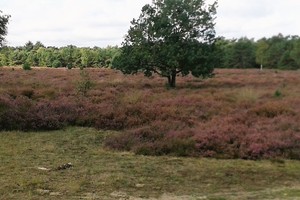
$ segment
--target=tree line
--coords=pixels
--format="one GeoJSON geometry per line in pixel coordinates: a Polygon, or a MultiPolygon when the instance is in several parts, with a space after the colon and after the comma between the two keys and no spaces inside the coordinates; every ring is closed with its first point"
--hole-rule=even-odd
{"type": "Polygon", "coordinates": [[[216,44],[215,42],[216,48],[215,54],[217,64],[215,65],[220,68],[258,68],[287,69],[300,69],[300,36],[283,36],[281,33],[270,38],[263,38],[256,41],[253,39],[249,39],[244,37],[237,39],[226,39],[222,37],[217,39],[216,44]]]}
{"type": "MultiPolygon", "coordinates": [[[[300,69],[300,36],[283,36],[281,33],[270,38],[263,38],[256,41],[255,40],[244,37],[237,39],[226,39],[223,37],[218,38],[215,44],[215,66],[219,68],[261,68],[259,67],[277,69],[300,69]]],[[[116,46],[109,46],[105,48],[95,47],[91,48],[81,47],[80,48],[73,45],[59,48],[55,47],[46,47],[40,42],[33,43],[30,41],[23,46],[17,47],[11,47],[5,46],[0,49],[0,66],[15,66],[27,63],[32,66],[51,67],[55,68],[62,67],[66,67],[70,68],[75,67],[111,67],[112,61],[120,52],[120,48],[116,46]]]]}
{"type": "Polygon", "coordinates": [[[56,48],[58,47],[46,47],[40,42],[33,43],[30,41],[23,46],[17,47],[11,47],[5,46],[0,49],[0,66],[16,66],[25,64],[29,64],[30,66],[51,67],[55,68],[62,67],[72,68],[75,67],[85,68],[86,67],[110,67],[112,60],[119,52],[119,48],[115,46],[107,46],[106,48],[94,47],[93,48],[81,47],[80,48],[73,45],[69,45],[64,47],[56,48]]]}

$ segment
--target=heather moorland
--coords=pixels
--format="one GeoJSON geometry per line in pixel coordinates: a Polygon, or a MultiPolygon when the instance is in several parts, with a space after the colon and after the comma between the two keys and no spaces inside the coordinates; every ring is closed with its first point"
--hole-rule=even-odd
{"type": "Polygon", "coordinates": [[[1,130],[0,139],[1,178],[0,199],[124,199],[277,199],[296,199],[299,195],[299,130],[299,71],[254,70],[229,69],[215,70],[215,78],[203,80],[191,77],[178,77],[177,89],[169,89],[165,79],[158,77],[146,78],[141,75],[129,76],[110,69],[63,69],[37,68],[27,71],[20,68],[2,67],[0,71],[0,126],[1,130]],[[70,168],[62,168],[68,162],[72,163],[70,168]]]}
{"type": "Polygon", "coordinates": [[[167,155],[201,157],[253,159],[270,158],[278,158],[299,159],[300,122],[299,109],[299,71],[279,71],[269,70],[261,71],[253,69],[245,70],[232,69],[216,70],[214,78],[203,80],[191,77],[178,78],[178,85],[176,89],[168,89],[165,79],[159,77],[145,78],[141,75],[127,76],[111,69],[93,69],[77,70],[38,68],[28,71],[15,68],[1,68],[0,126],[1,130],[40,131],[61,129],[70,126],[92,127],[102,130],[112,130],[121,132],[107,138],[105,142],[106,147],[114,150],[127,151],[145,155],[167,155]]]}

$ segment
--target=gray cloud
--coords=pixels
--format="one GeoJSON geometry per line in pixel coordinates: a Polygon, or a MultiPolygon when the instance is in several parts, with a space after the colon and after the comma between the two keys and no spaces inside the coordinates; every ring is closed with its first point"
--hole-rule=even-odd
{"type": "MultiPolygon", "coordinates": [[[[16,46],[23,45],[29,40],[34,41],[40,41],[49,46],[63,46],[71,44],[78,46],[97,46],[120,45],[124,36],[129,28],[131,19],[139,17],[142,6],[153,1],[151,0],[51,0],[0,0],[0,8],[7,14],[12,15],[7,38],[8,45],[16,46]]],[[[236,38],[244,36],[257,39],[265,36],[268,37],[279,33],[296,35],[294,34],[300,34],[300,28],[298,20],[300,17],[300,1],[295,0],[219,0],[219,5],[216,23],[216,31],[219,36],[224,36],[228,38],[236,38]]],[[[214,0],[207,0],[211,2],[214,0]]]]}
{"type": "Polygon", "coordinates": [[[217,23],[216,29],[218,34],[230,38],[236,38],[244,36],[257,39],[264,37],[270,37],[279,33],[295,35],[300,35],[300,27],[297,22],[300,16],[299,9],[300,11],[300,1],[294,0],[284,0],[286,1],[278,0],[219,0],[219,5],[217,23]]]}
{"type": "Polygon", "coordinates": [[[130,25],[130,22],[133,18],[138,16],[143,5],[152,1],[150,0],[120,0],[116,1],[106,0],[55,0],[29,0],[25,1],[19,0],[12,0],[8,1],[0,1],[0,7],[4,12],[12,15],[11,21],[9,25],[9,32],[7,37],[8,45],[16,46],[23,45],[29,40],[34,41],[42,41],[45,45],[64,46],[70,44],[78,45],[83,44],[90,46],[120,45],[130,25]]]}

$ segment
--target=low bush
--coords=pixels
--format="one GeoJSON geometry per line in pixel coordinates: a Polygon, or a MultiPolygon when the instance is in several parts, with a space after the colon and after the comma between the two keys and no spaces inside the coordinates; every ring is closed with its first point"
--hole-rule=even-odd
{"type": "Polygon", "coordinates": [[[21,91],[21,95],[28,97],[30,100],[32,98],[34,94],[34,90],[32,89],[25,89],[21,91]]]}
{"type": "Polygon", "coordinates": [[[274,93],[274,95],[272,95],[276,98],[278,98],[282,97],[282,93],[278,88],[274,93]]]}
{"type": "Polygon", "coordinates": [[[285,114],[286,115],[291,115],[295,114],[291,108],[287,105],[285,103],[275,102],[269,102],[259,106],[258,106],[252,109],[253,112],[257,115],[261,117],[273,118],[277,116],[285,114]]]}
{"type": "Polygon", "coordinates": [[[2,109],[2,112],[0,116],[0,124],[1,130],[27,130],[30,125],[30,129],[35,129],[32,127],[32,123],[29,123],[34,117],[31,115],[35,114],[30,112],[32,108],[32,102],[26,97],[21,97],[23,96],[19,97],[15,98],[17,99],[12,99],[8,97],[0,99],[1,105],[5,107],[4,112],[2,109]]]}
{"type": "Polygon", "coordinates": [[[54,68],[58,68],[61,67],[61,61],[60,61],[56,59],[56,60],[53,61],[51,66],[54,68]]]}
{"type": "Polygon", "coordinates": [[[32,69],[29,63],[25,62],[22,67],[24,71],[25,70],[31,70],[32,69]]]}
{"type": "Polygon", "coordinates": [[[123,134],[117,134],[111,137],[106,140],[105,145],[110,148],[120,150],[124,150],[128,151],[133,149],[137,146],[143,145],[147,143],[154,143],[159,140],[163,138],[164,136],[163,130],[160,129],[160,127],[154,126],[146,126],[148,127],[143,127],[127,132],[123,134]]]}
{"type": "Polygon", "coordinates": [[[0,98],[0,130],[21,130],[25,131],[32,130],[55,130],[60,129],[68,125],[77,125],[76,121],[78,118],[80,110],[77,104],[69,100],[64,98],[49,102],[50,101],[44,101],[36,102],[29,98],[25,96],[19,96],[15,98],[15,99],[9,96],[4,96],[0,98]]]}
{"type": "Polygon", "coordinates": [[[81,78],[80,81],[78,81],[76,86],[77,92],[79,95],[86,96],[88,91],[92,88],[94,84],[91,80],[89,75],[88,72],[81,70],[80,75],[81,78]]]}
{"type": "Polygon", "coordinates": [[[142,155],[160,156],[164,155],[181,156],[192,156],[195,150],[195,141],[191,139],[182,139],[174,138],[169,140],[163,139],[163,141],[152,142],[142,143],[138,145],[134,146],[134,148],[132,149],[134,153],[142,155]]]}
{"type": "Polygon", "coordinates": [[[278,131],[267,132],[250,125],[247,120],[243,119],[248,116],[240,117],[217,118],[208,123],[204,123],[195,128],[172,131],[156,127],[147,127],[131,131],[121,134],[120,133],[106,140],[106,145],[108,148],[126,151],[132,151],[137,154],[162,156],[161,155],[205,157],[209,157],[227,159],[234,159],[239,158],[256,160],[257,159],[282,158],[299,159],[300,155],[298,154],[300,147],[300,137],[296,133],[291,131],[285,132],[276,132],[278,131]]]}

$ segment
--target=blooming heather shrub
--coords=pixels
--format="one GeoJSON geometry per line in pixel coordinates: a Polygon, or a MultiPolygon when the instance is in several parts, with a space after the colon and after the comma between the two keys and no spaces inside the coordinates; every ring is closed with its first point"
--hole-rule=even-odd
{"type": "Polygon", "coordinates": [[[105,140],[105,146],[109,148],[114,150],[125,151],[130,151],[132,148],[134,144],[135,138],[129,133],[125,133],[121,135],[117,134],[111,136],[105,140]]]}
{"type": "Polygon", "coordinates": [[[10,99],[11,100],[8,95],[1,95],[0,98],[0,112],[1,114],[5,113],[7,109],[9,109],[11,103],[10,99]]]}
{"type": "Polygon", "coordinates": [[[7,96],[0,97],[0,129],[3,130],[54,130],[59,129],[67,125],[76,125],[76,121],[78,117],[79,110],[77,104],[70,100],[66,98],[62,98],[54,101],[45,101],[36,102],[28,98],[23,96],[18,96],[15,100],[11,97],[7,96]]]}
{"type": "Polygon", "coordinates": [[[128,151],[131,150],[137,146],[143,146],[147,144],[153,143],[163,138],[163,134],[159,129],[159,127],[143,127],[125,133],[123,134],[118,134],[111,137],[106,140],[105,145],[106,146],[110,148],[120,150],[124,150],[128,151]]]}
{"type": "Polygon", "coordinates": [[[262,117],[273,118],[279,115],[283,115],[284,114],[289,115],[293,115],[295,114],[291,108],[287,105],[283,103],[277,102],[269,102],[259,106],[258,106],[251,110],[257,115],[262,117]]]}
{"type": "Polygon", "coordinates": [[[64,97],[59,99],[51,101],[42,101],[35,104],[30,113],[29,116],[32,116],[28,122],[28,129],[39,130],[54,130],[62,128],[68,125],[76,125],[76,121],[79,114],[79,110],[80,106],[74,101],[70,99],[64,97]]]}
{"type": "Polygon", "coordinates": [[[115,130],[119,130],[124,128],[124,123],[126,119],[126,117],[125,113],[121,112],[119,107],[115,107],[113,104],[109,103],[104,103],[99,105],[96,115],[95,123],[95,127],[99,129],[106,129],[115,130]]]}
{"type": "Polygon", "coordinates": [[[183,156],[194,156],[195,152],[196,145],[196,141],[192,138],[194,136],[194,132],[190,131],[169,131],[165,136],[159,143],[158,141],[158,146],[161,148],[157,152],[158,148],[156,148],[156,152],[160,155],[164,155],[183,156]]]}
{"type": "Polygon", "coordinates": [[[61,128],[61,126],[57,124],[57,115],[53,116],[51,110],[47,109],[47,110],[36,107],[33,101],[27,98],[21,96],[14,99],[10,99],[10,103],[7,107],[6,111],[2,117],[1,115],[1,129],[8,130],[25,130],[23,131],[32,130],[51,130],[61,128]]]}
{"type": "Polygon", "coordinates": [[[25,89],[21,91],[21,95],[25,96],[29,98],[32,98],[34,94],[34,90],[32,89],[25,89]]]}
{"type": "Polygon", "coordinates": [[[170,123],[175,126],[176,129],[177,122],[181,120],[181,124],[187,124],[191,123],[188,117],[178,114],[174,113],[175,111],[169,108],[165,108],[154,105],[150,105],[142,102],[139,102],[135,104],[125,104],[121,103],[117,104],[112,104],[104,103],[99,105],[98,112],[98,117],[96,123],[96,127],[102,129],[112,129],[116,130],[125,129],[132,129],[138,127],[140,127],[151,124],[157,121],[174,121],[170,123]]]}
{"type": "Polygon", "coordinates": [[[274,130],[278,132],[291,131],[300,133],[300,127],[299,120],[300,122],[300,117],[299,115],[297,116],[280,116],[273,119],[272,124],[274,124],[274,130]]]}
{"type": "Polygon", "coordinates": [[[150,155],[162,155],[189,156],[208,157],[232,159],[234,158],[253,159],[253,160],[265,158],[283,158],[300,159],[300,135],[292,131],[284,132],[272,131],[268,132],[255,126],[255,121],[248,123],[246,114],[243,116],[237,115],[234,117],[216,118],[210,122],[199,124],[199,126],[189,129],[183,128],[176,131],[170,131],[171,126],[165,128],[163,122],[157,123],[158,125],[135,129],[124,134],[119,134],[111,138],[106,141],[106,146],[113,149],[131,151],[137,154],[150,155]]]}
{"type": "Polygon", "coordinates": [[[26,126],[26,121],[28,118],[28,112],[31,108],[32,106],[31,101],[27,97],[21,96],[20,96],[15,99],[10,98],[12,97],[6,96],[2,96],[0,100],[0,105],[1,109],[0,113],[0,126],[1,130],[24,130],[26,126]]]}
{"type": "Polygon", "coordinates": [[[64,123],[60,118],[60,117],[51,107],[51,105],[47,104],[43,104],[41,105],[37,105],[33,107],[31,111],[27,113],[26,126],[22,127],[22,130],[55,130],[63,128],[65,124],[64,123]]]}
{"type": "Polygon", "coordinates": [[[243,151],[240,157],[250,159],[272,158],[280,157],[284,158],[299,159],[300,157],[299,153],[296,157],[295,152],[299,152],[300,148],[300,138],[294,133],[290,132],[290,133],[271,132],[265,133],[267,132],[259,132],[252,134],[245,137],[242,145],[243,151]]]}
{"type": "Polygon", "coordinates": [[[36,96],[37,99],[48,99],[52,100],[56,98],[57,96],[57,91],[53,90],[55,89],[49,88],[45,88],[41,90],[39,90],[39,92],[36,96]]]}
{"type": "Polygon", "coordinates": [[[231,158],[238,158],[240,154],[240,149],[242,138],[249,132],[249,128],[244,124],[234,125],[219,121],[214,127],[206,128],[201,126],[194,129],[195,135],[193,138],[196,142],[196,147],[197,155],[205,157],[231,158]]]}
{"type": "Polygon", "coordinates": [[[165,138],[161,141],[151,142],[141,143],[133,147],[133,152],[137,154],[143,155],[160,156],[164,155],[181,156],[192,156],[194,151],[195,141],[190,138],[186,139],[173,138],[169,140],[166,140],[165,138]]]}
{"type": "Polygon", "coordinates": [[[8,115],[10,111],[13,106],[10,97],[6,95],[1,95],[0,98],[0,130],[5,130],[9,129],[10,125],[8,122],[8,115]]]}
{"type": "Polygon", "coordinates": [[[106,146],[113,149],[131,151],[135,152],[136,154],[149,155],[164,155],[185,156],[192,155],[194,151],[195,141],[191,137],[190,133],[183,135],[178,136],[177,132],[166,132],[171,127],[164,122],[159,121],[149,126],[135,129],[124,134],[119,134],[107,139],[105,143],[106,146]]]}

